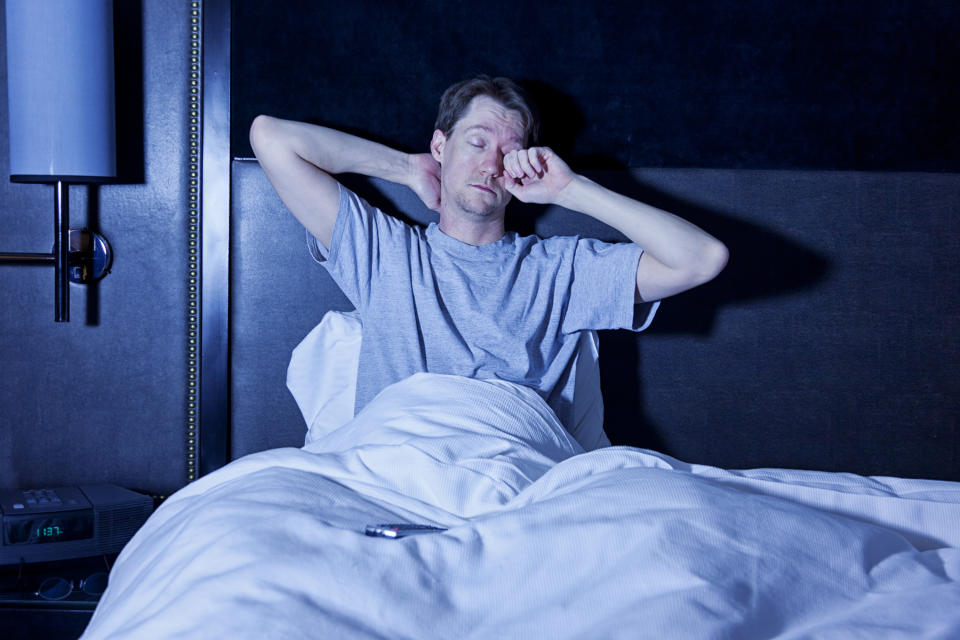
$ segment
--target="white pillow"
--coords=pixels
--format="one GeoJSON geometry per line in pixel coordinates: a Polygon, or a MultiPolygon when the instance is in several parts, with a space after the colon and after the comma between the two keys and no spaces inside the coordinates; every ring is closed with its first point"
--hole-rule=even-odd
{"type": "MultiPolygon", "coordinates": [[[[569,428],[570,433],[586,451],[612,446],[603,428],[604,412],[599,365],[599,335],[594,331],[582,331],[575,363],[576,374],[573,398],[569,398],[572,408],[572,419],[569,428]]],[[[640,332],[649,327],[660,305],[660,301],[643,303],[635,308],[636,331],[640,332]]]]}
{"type": "Polygon", "coordinates": [[[572,420],[568,428],[571,434],[587,452],[612,445],[603,430],[604,409],[601,391],[598,348],[599,344],[599,337],[595,331],[583,331],[581,336],[575,363],[576,375],[573,396],[570,400],[572,409],[572,420]]]}
{"type": "Polygon", "coordinates": [[[357,312],[329,311],[322,319],[298,345],[292,353],[287,372],[287,386],[294,397],[308,427],[305,444],[310,443],[337,428],[353,418],[358,365],[362,334],[362,326],[357,312]]]}
{"type": "MultiPolygon", "coordinates": [[[[344,424],[353,417],[359,354],[362,338],[362,326],[357,312],[328,311],[320,322],[293,351],[287,373],[287,385],[298,405],[308,427],[305,444],[310,443],[344,424]]],[[[575,365],[576,371],[574,394],[570,401],[573,409],[570,433],[586,451],[611,445],[603,429],[604,412],[600,381],[598,345],[599,339],[595,331],[582,332],[575,365]]],[[[649,326],[659,302],[647,306],[641,330],[649,326]]]]}

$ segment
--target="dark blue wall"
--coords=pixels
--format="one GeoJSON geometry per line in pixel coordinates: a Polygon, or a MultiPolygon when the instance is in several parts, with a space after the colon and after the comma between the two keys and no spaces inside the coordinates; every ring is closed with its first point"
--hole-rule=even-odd
{"type": "Polygon", "coordinates": [[[648,335],[632,340],[618,332],[602,336],[601,353],[608,405],[612,404],[611,439],[669,452],[680,458],[727,467],[785,467],[960,480],[960,289],[957,276],[960,260],[960,174],[895,173],[830,171],[668,170],[649,169],[633,174],[645,186],[637,194],[708,228],[727,243],[732,253],[727,269],[710,284],[665,301],[648,335]],[[638,373],[631,381],[628,368],[608,361],[611,356],[632,363],[638,373]]]}
{"type": "MultiPolygon", "coordinates": [[[[53,268],[0,266],[0,487],[31,487],[110,482],[163,495],[186,483],[187,273],[187,177],[190,5],[174,0],[124,1],[116,3],[118,158],[120,183],[95,187],[75,186],[70,190],[71,226],[97,229],[109,240],[114,252],[113,270],[94,288],[71,284],[71,323],[53,323],[53,268]]],[[[50,252],[53,241],[53,188],[49,185],[9,184],[5,47],[0,46],[0,241],[0,252],[50,252]]]]}
{"type": "MultiPolygon", "coordinates": [[[[476,72],[503,74],[526,80],[545,104],[547,142],[585,168],[635,166],[958,171],[960,96],[955,70],[960,66],[960,4],[941,0],[810,0],[724,0],[669,2],[662,0],[594,0],[449,2],[445,0],[318,2],[313,0],[234,0],[234,121],[244,123],[264,110],[351,128],[414,150],[422,149],[431,132],[438,99],[445,86],[476,72]]],[[[250,156],[245,126],[233,127],[234,155],[250,156]]]]}

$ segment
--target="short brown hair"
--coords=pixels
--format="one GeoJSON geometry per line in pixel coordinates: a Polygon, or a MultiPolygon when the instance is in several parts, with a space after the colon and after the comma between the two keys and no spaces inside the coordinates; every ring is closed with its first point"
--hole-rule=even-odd
{"type": "Polygon", "coordinates": [[[478,96],[487,96],[499,102],[502,106],[519,114],[525,137],[528,144],[535,142],[539,133],[539,124],[534,108],[525,91],[513,80],[503,77],[492,78],[487,75],[480,75],[451,85],[444,93],[441,100],[435,128],[443,132],[445,136],[449,136],[473,99],[478,96]]]}

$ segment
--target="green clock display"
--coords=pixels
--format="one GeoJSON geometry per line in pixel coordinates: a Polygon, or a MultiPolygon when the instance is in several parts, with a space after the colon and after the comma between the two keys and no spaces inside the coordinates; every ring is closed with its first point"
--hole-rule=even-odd
{"type": "Polygon", "coordinates": [[[84,512],[63,512],[34,517],[24,516],[9,518],[5,518],[4,526],[6,543],[11,545],[30,544],[40,544],[92,538],[94,529],[93,514],[87,511],[84,512]]]}
{"type": "Polygon", "coordinates": [[[49,526],[37,527],[32,537],[38,540],[56,540],[61,539],[65,532],[65,529],[59,525],[54,524],[49,526]]]}

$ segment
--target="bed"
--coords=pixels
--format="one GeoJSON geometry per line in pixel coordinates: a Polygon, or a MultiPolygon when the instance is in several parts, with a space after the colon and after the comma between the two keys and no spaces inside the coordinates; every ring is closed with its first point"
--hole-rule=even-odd
{"type": "Polygon", "coordinates": [[[422,637],[679,638],[947,638],[960,636],[960,491],[958,483],[772,469],[733,471],[681,462],[653,451],[627,447],[603,447],[587,452],[570,436],[535,392],[507,383],[419,373],[388,388],[353,419],[324,433],[315,425],[304,448],[282,448],[248,455],[188,486],[167,500],[122,552],[84,638],[237,637],[418,638],[422,637]],[[395,539],[365,536],[367,524],[424,523],[447,530],[395,539]]]}
{"type": "MultiPolygon", "coordinates": [[[[261,410],[256,438],[293,428],[295,444],[265,447],[239,432],[235,441],[236,460],[171,495],[123,550],[83,638],[577,638],[960,638],[960,483],[781,468],[728,469],[678,459],[651,448],[607,445],[595,336],[586,333],[580,347],[573,427],[565,429],[542,399],[527,388],[501,381],[421,373],[392,385],[354,416],[353,397],[361,323],[345,309],[329,310],[284,357],[286,386],[299,414],[292,428],[275,402],[261,410]],[[368,526],[405,523],[437,527],[436,531],[398,538],[366,535],[368,526]]],[[[263,247],[264,238],[246,238],[240,229],[241,245],[263,247]]],[[[241,281],[235,298],[240,306],[250,300],[241,281]]],[[[243,354],[233,360],[251,371],[243,354]]],[[[242,422],[244,407],[234,407],[234,415],[242,422]]],[[[244,400],[263,404],[263,393],[244,400]]]]}
{"type": "MultiPolygon", "coordinates": [[[[84,638],[330,637],[334,638],[505,637],[598,638],[760,638],[859,637],[947,638],[960,636],[960,483],[780,469],[728,470],[683,462],[654,451],[604,443],[595,386],[577,386],[579,428],[567,430],[534,391],[503,381],[420,373],[387,388],[354,417],[353,398],[362,325],[352,313],[330,312],[292,352],[286,380],[307,425],[304,445],[251,453],[182,489],[166,501],[122,552],[84,638]],[[415,524],[439,528],[420,535],[396,538],[367,536],[370,525],[415,524]]],[[[588,333],[578,360],[585,380],[597,381],[597,353],[588,333]]]]}

